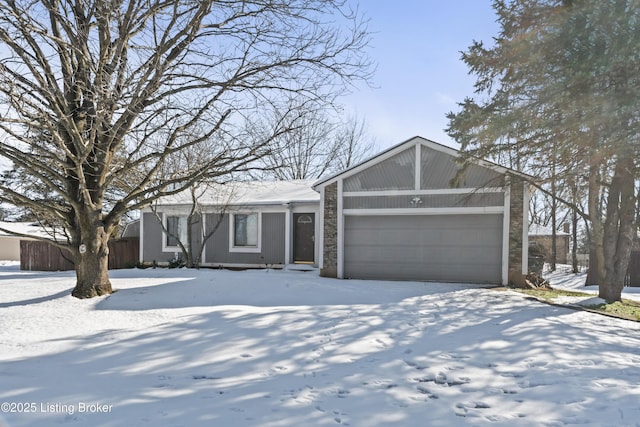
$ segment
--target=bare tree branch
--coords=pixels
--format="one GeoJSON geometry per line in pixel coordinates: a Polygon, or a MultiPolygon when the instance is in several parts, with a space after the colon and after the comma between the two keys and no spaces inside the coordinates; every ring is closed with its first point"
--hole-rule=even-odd
{"type": "Polygon", "coordinates": [[[284,118],[296,113],[288,100],[294,98],[330,104],[356,80],[368,80],[372,70],[364,49],[369,40],[365,22],[341,0],[134,0],[130,1],[0,0],[0,131],[0,156],[11,162],[17,172],[0,179],[0,200],[47,215],[62,223],[69,234],[69,247],[77,266],[78,285],[73,295],[88,296],[111,292],[105,265],[108,237],[127,212],[153,202],[156,198],[186,189],[205,177],[214,177],[253,167],[252,163],[269,153],[276,138],[291,130],[284,118]],[[272,128],[272,134],[257,135],[251,131],[257,121],[277,110],[282,118],[272,128]],[[204,154],[195,161],[187,161],[182,152],[193,149],[204,154]]]}

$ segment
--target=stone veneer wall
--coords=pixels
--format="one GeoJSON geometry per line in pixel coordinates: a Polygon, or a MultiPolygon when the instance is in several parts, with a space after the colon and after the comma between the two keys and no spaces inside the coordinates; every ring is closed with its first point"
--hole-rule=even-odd
{"type": "Polygon", "coordinates": [[[324,199],[323,212],[324,216],[323,233],[323,266],[320,271],[320,275],[324,277],[337,277],[338,222],[338,201],[337,182],[329,185],[324,188],[324,199]]]}
{"type": "Polygon", "coordinates": [[[524,188],[525,182],[520,178],[511,176],[510,191],[510,208],[509,241],[509,254],[508,277],[509,284],[517,286],[525,281],[522,273],[523,253],[522,249],[523,239],[524,216],[528,214],[524,212],[524,188]]]}

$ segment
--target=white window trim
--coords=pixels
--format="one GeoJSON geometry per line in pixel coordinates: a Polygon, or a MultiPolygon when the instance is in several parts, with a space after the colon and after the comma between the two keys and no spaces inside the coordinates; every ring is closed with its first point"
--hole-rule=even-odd
{"type": "Polygon", "coordinates": [[[229,213],[229,252],[242,253],[261,253],[262,233],[262,212],[252,212],[248,211],[246,212],[238,211],[240,212],[229,213]],[[251,214],[257,214],[257,246],[234,246],[235,234],[235,215],[248,215],[251,214]]]}
{"type": "Polygon", "coordinates": [[[510,237],[510,215],[511,193],[510,180],[507,178],[504,195],[504,203],[503,226],[502,259],[502,285],[506,286],[508,284],[509,266],[509,255],[510,247],[509,249],[510,237]]]}
{"type": "Polygon", "coordinates": [[[523,218],[522,241],[522,274],[526,276],[529,272],[528,257],[529,256],[528,249],[528,241],[529,215],[530,191],[530,187],[527,183],[523,183],[523,218]]]}
{"type": "Polygon", "coordinates": [[[422,144],[416,144],[415,149],[415,160],[414,158],[415,163],[414,168],[415,168],[414,175],[414,190],[421,190],[421,162],[422,161],[421,156],[421,152],[422,144]]]}
{"type": "Polygon", "coordinates": [[[141,265],[144,261],[144,241],[145,243],[144,234],[144,221],[145,213],[142,211],[140,214],[140,219],[139,226],[140,224],[139,233],[139,261],[141,265]]]}
{"type": "MultiPolygon", "coordinates": [[[[178,252],[182,253],[182,250],[179,245],[171,246],[167,245],[167,240],[168,234],[165,230],[167,229],[167,217],[186,217],[186,215],[183,215],[172,213],[167,214],[166,212],[163,212],[162,217],[162,223],[163,227],[162,232],[162,252],[174,253],[178,252]]],[[[186,246],[186,242],[182,243],[186,246]]]]}
{"type": "Polygon", "coordinates": [[[343,202],[344,198],[343,193],[344,178],[337,181],[337,247],[336,262],[337,278],[344,279],[344,249],[345,245],[344,238],[344,217],[345,213],[343,207],[343,202]]]}

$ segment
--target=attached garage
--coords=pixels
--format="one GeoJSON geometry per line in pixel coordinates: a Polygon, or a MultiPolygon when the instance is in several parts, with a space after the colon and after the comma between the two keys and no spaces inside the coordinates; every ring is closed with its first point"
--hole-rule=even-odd
{"type": "Polygon", "coordinates": [[[345,216],[344,277],[361,279],[430,280],[452,282],[468,281],[472,282],[501,283],[502,238],[503,216],[499,214],[489,215],[417,215],[395,216],[345,216]]]}
{"type": "Polygon", "coordinates": [[[320,219],[322,226],[320,268],[323,276],[353,279],[407,280],[504,284],[527,272],[527,250],[528,176],[492,163],[480,160],[468,163],[462,168],[458,151],[419,137],[415,137],[337,175],[317,182],[314,187],[321,195],[320,219]]]}

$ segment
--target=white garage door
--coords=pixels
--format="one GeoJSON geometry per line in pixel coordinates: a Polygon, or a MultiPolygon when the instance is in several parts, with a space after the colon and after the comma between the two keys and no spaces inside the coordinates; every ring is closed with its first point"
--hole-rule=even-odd
{"type": "Polygon", "coordinates": [[[494,214],[478,215],[377,216],[345,216],[345,228],[344,274],[345,278],[403,280],[419,280],[480,283],[501,283],[503,216],[494,214]]]}

